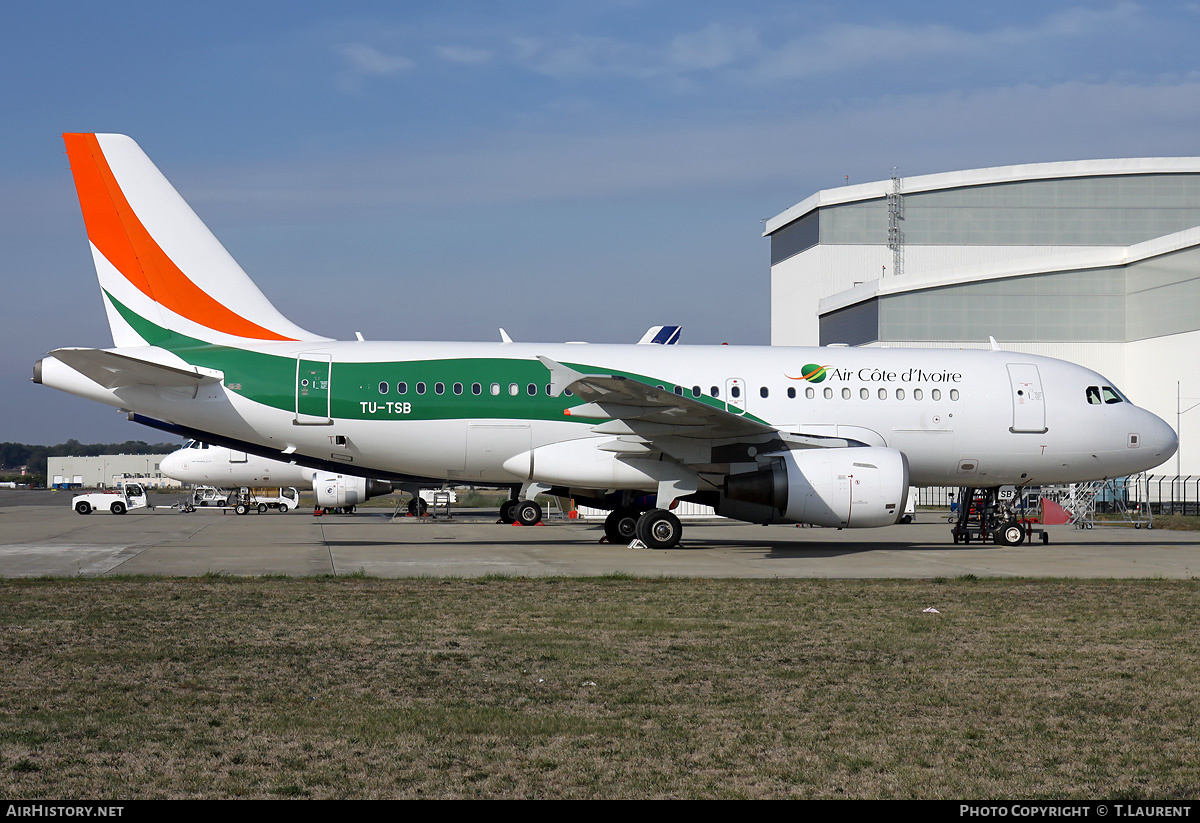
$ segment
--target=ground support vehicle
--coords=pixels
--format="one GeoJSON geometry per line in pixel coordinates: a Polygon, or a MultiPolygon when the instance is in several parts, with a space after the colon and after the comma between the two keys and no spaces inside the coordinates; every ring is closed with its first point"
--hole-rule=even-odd
{"type": "Polygon", "coordinates": [[[191,500],[179,506],[183,512],[188,513],[202,509],[226,512],[232,511],[241,516],[253,510],[263,514],[272,509],[285,513],[299,505],[299,492],[292,487],[220,489],[213,487],[202,486],[194,490],[191,500]]]}
{"type": "Polygon", "coordinates": [[[108,511],[114,514],[121,515],[133,509],[144,508],[154,508],[148,502],[146,492],[140,484],[129,483],[116,490],[75,495],[72,499],[72,506],[78,514],[89,514],[97,510],[108,511]]]}

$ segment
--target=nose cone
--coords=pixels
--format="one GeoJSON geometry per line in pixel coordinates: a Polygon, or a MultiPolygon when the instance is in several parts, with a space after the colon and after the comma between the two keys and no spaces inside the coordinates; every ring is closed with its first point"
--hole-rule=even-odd
{"type": "Polygon", "coordinates": [[[1155,466],[1166,461],[1174,455],[1178,449],[1179,441],[1177,433],[1165,421],[1149,412],[1145,412],[1148,419],[1143,426],[1144,445],[1156,459],[1155,466]]]}
{"type": "Polygon", "coordinates": [[[174,479],[181,480],[178,474],[181,470],[184,457],[181,453],[185,450],[180,450],[169,454],[160,461],[159,468],[162,473],[174,479]]]}

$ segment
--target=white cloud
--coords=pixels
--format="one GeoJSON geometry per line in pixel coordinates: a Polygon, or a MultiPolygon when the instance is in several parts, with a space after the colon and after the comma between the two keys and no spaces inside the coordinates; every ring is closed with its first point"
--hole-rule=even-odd
{"type": "Polygon", "coordinates": [[[458,46],[443,46],[435,48],[435,52],[442,58],[450,62],[469,65],[489,62],[493,53],[487,50],[458,46]]]}
{"type": "Polygon", "coordinates": [[[386,54],[373,46],[362,43],[351,43],[338,46],[337,50],[345,59],[352,70],[360,75],[379,76],[386,76],[395,74],[413,66],[413,61],[402,56],[386,54]]]}
{"type": "Polygon", "coordinates": [[[799,200],[816,190],[840,184],[848,173],[854,182],[885,178],[894,164],[906,175],[1026,162],[1109,157],[1194,154],[1200,114],[1192,102],[1200,97],[1200,79],[1161,84],[1071,82],[1041,87],[1032,85],[892,96],[785,117],[771,113],[730,124],[696,118],[689,123],[617,125],[603,132],[487,133],[486,138],[459,142],[365,152],[299,167],[282,165],[200,175],[199,188],[210,202],[244,212],[245,220],[286,211],[298,219],[341,220],[367,212],[539,202],[578,202],[649,195],[683,203],[700,191],[717,198],[723,190],[762,199],[764,212],[792,205],[775,201],[781,195],[799,200]]]}

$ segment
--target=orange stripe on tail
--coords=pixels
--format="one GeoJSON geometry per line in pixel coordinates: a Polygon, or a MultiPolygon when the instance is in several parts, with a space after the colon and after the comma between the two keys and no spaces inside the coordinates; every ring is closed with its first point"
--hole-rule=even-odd
{"type": "Polygon", "coordinates": [[[94,134],[63,134],[89,238],[109,262],[144,295],[179,315],[210,329],[231,335],[260,340],[290,341],[294,340],[255,324],[226,307],[200,288],[181,271],[157,243],[134,212],[119,185],[94,134]]]}

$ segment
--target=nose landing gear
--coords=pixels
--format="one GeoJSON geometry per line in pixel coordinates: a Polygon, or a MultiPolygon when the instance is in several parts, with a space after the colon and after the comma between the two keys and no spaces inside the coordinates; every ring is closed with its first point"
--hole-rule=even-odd
{"type": "Polygon", "coordinates": [[[1032,541],[1034,534],[1040,535],[1043,544],[1050,542],[1045,529],[1034,529],[1029,522],[1019,517],[1010,504],[1000,499],[997,488],[978,489],[969,487],[960,490],[958,518],[952,528],[953,543],[986,542],[990,539],[995,545],[1016,546],[1028,539],[1032,541]]]}

